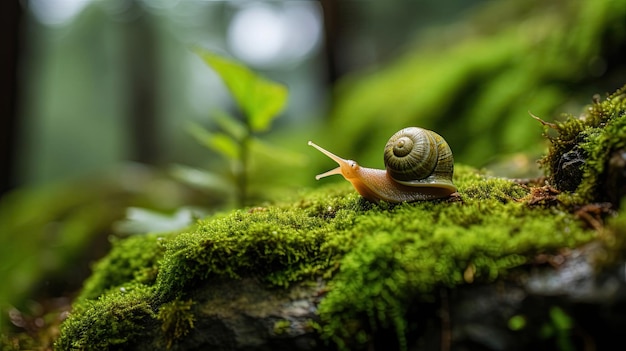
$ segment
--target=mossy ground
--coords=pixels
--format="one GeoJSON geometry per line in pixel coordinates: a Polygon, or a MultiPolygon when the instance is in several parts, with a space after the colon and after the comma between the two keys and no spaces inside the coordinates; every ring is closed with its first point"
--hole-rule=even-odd
{"type": "Polygon", "coordinates": [[[404,346],[407,308],[413,301],[429,301],[438,287],[449,287],[476,282],[489,282],[530,261],[538,254],[581,245],[596,238],[597,232],[584,228],[584,223],[558,205],[533,205],[533,194],[528,187],[503,179],[488,177],[468,167],[457,166],[454,180],[459,190],[458,196],[436,201],[398,204],[373,204],[364,200],[345,183],[338,183],[303,194],[289,203],[233,211],[204,219],[185,232],[176,234],[149,234],[115,242],[112,252],[98,264],[74,305],[74,310],[64,325],[56,349],[109,349],[145,342],[148,327],[162,331],[163,340],[150,340],[156,346],[174,345],[194,322],[192,290],[214,279],[236,279],[252,277],[279,290],[298,282],[314,281],[320,277],[327,281],[327,291],[319,306],[318,330],[323,338],[340,347],[360,348],[378,328],[390,328],[397,333],[400,346],[404,346]]]}

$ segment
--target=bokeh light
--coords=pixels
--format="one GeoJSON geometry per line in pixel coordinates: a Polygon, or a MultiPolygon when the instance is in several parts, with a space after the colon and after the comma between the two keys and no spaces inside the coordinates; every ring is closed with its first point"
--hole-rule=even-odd
{"type": "Polygon", "coordinates": [[[85,8],[92,0],[30,0],[29,5],[32,12],[41,23],[48,25],[63,25],[69,22],[85,8]]]}
{"type": "Polygon", "coordinates": [[[264,67],[269,67],[301,60],[311,54],[318,45],[321,35],[321,27],[320,10],[316,3],[310,2],[295,2],[278,5],[273,3],[257,3],[241,6],[233,17],[228,29],[227,40],[231,49],[238,58],[252,65],[264,67]]]}

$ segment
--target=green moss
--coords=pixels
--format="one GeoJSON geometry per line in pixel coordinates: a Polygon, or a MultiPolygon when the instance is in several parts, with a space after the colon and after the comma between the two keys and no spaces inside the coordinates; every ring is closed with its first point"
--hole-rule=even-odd
{"type": "Polygon", "coordinates": [[[64,324],[58,350],[68,346],[132,344],[149,333],[144,328],[165,328],[171,332],[168,345],[172,346],[191,326],[194,319],[192,305],[196,288],[207,289],[207,282],[222,279],[254,278],[276,288],[290,287],[297,282],[314,281],[322,276],[327,282],[327,293],[319,305],[319,331],[324,338],[344,347],[359,347],[370,340],[370,335],[381,328],[395,328],[401,347],[405,347],[406,315],[408,309],[415,301],[429,301],[436,289],[474,282],[488,282],[527,262],[537,253],[581,245],[593,239],[596,233],[582,229],[575,217],[555,207],[530,206],[526,201],[530,192],[528,188],[504,179],[487,177],[468,167],[457,165],[455,177],[460,196],[442,200],[394,205],[385,203],[373,204],[363,200],[345,181],[303,194],[299,200],[290,203],[235,211],[203,219],[187,233],[158,236],[138,236],[116,243],[110,255],[99,263],[69,318],[64,324]]]}
{"type": "Polygon", "coordinates": [[[521,200],[527,194],[524,188],[504,179],[484,179],[463,169],[459,177],[467,181],[457,182],[463,202],[441,203],[432,202],[403,204],[385,211],[372,211],[358,220],[350,230],[362,234],[352,249],[341,259],[341,269],[329,284],[329,292],[319,308],[323,326],[322,333],[340,344],[348,341],[356,344],[354,322],[366,320],[370,323],[359,327],[369,331],[393,326],[401,341],[406,328],[404,314],[417,295],[427,299],[438,287],[452,287],[470,281],[492,281],[510,269],[524,264],[534,254],[563,247],[572,247],[591,239],[595,235],[580,228],[579,223],[568,214],[553,208],[531,209],[521,200]]]}
{"type": "Polygon", "coordinates": [[[153,286],[158,271],[157,264],[163,253],[163,249],[160,243],[161,237],[157,235],[133,236],[123,240],[113,238],[113,248],[109,254],[94,266],[94,273],[85,283],[80,295],[75,300],[72,313],[63,326],[64,331],[54,347],[60,350],[74,349],[85,350],[104,350],[113,348],[117,345],[125,345],[146,336],[144,332],[149,324],[156,324],[156,316],[157,305],[153,286]]]}
{"type": "Polygon", "coordinates": [[[33,336],[26,333],[21,333],[15,336],[9,336],[3,333],[0,333],[0,349],[4,351],[11,351],[34,350],[38,350],[39,347],[41,347],[40,342],[33,336]]]}
{"type": "Polygon", "coordinates": [[[84,300],[74,305],[74,310],[70,316],[64,323],[61,335],[55,344],[55,350],[107,350],[119,348],[124,349],[123,345],[134,344],[145,338],[152,333],[151,329],[156,326],[156,317],[154,311],[154,298],[153,289],[146,286],[128,284],[130,285],[114,291],[110,291],[94,300],[84,300]]]}
{"type": "Polygon", "coordinates": [[[600,236],[604,245],[604,250],[599,250],[594,257],[595,261],[598,266],[610,266],[614,263],[624,259],[626,254],[626,197],[622,201],[619,212],[613,217],[608,218],[606,225],[601,232],[600,236]]]}
{"type": "Polygon", "coordinates": [[[152,285],[156,278],[158,271],[158,261],[162,257],[164,250],[160,243],[163,236],[155,235],[146,235],[130,237],[124,240],[113,238],[113,248],[109,254],[94,266],[94,273],[85,283],[78,300],[90,299],[94,299],[100,296],[106,291],[110,289],[116,289],[129,282],[134,282],[147,285],[152,285]]]}
{"type": "Polygon", "coordinates": [[[546,166],[552,181],[560,190],[574,191],[574,195],[567,201],[581,204],[596,201],[606,201],[610,200],[619,201],[619,198],[610,198],[616,193],[623,180],[614,180],[607,178],[609,160],[614,153],[626,151],[626,85],[602,101],[598,98],[589,106],[581,116],[577,117],[569,115],[565,121],[553,124],[546,124],[546,128],[553,128],[558,132],[558,136],[551,138],[551,147],[549,153],[542,161],[546,166]]]}
{"type": "Polygon", "coordinates": [[[192,312],[193,300],[179,301],[178,299],[164,304],[160,307],[158,312],[157,317],[162,323],[161,327],[165,340],[167,348],[169,349],[174,341],[188,334],[188,333],[194,326],[194,316],[192,312]]]}
{"type": "Polygon", "coordinates": [[[276,335],[280,335],[286,333],[291,327],[291,322],[288,320],[279,320],[274,323],[274,327],[273,330],[276,335]]]}

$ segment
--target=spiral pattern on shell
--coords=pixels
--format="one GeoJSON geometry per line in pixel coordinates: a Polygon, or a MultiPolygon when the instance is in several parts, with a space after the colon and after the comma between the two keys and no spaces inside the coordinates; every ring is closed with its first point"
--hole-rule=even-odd
{"type": "Polygon", "coordinates": [[[403,184],[417,186],[424,184],[452,184],[453,164],[453,158],[451,150],[446,141],[437,133],[417,127],[409,127],[399,131],[390,138],[385,147],[384,154],[384,161],[388,174],[395,180],[403,184]]]}

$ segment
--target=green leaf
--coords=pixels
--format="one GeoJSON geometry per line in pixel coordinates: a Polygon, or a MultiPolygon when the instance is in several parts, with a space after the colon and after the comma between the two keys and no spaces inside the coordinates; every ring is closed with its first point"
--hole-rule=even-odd
{"type": "Polygon", "coordinates": [[[215,122],[226,132],[236,140],[242,140],[247,137],[247,133],[246,126],[241,122],[231,115],[224,111],[216,110],[213,114],[215,122]]]}
{"type": "Polygon", "coordinates": [[[307,156],[301,153],[286,149],[275,146],[267,142],[254,137],[250,139],[251,148],[256,152],[265,156],[281,162],[285,164],[297,166],[301,166],[305,165],[308,160],[307,156]]]}
{"type": "Polygon", "coordinates": [[[126,211],[126,218],[115,223],[115,230],[119,233],[129,234],[150,233],[155,233],[168,232],[182,229],[194,223],[196,219],[205,216],[205,212],[199,209],[189,208],[180,208],[175,213],[169,214],[162,213],[145,208],[129,207],[126,211]]]}
{"type": "Polygon", "coordinates": [[[568,315],[560,308],[554,305],[550,310],[550,315],[554,324],[558,330],[567,330],[573,328],[573,323],[572,318],[568,315]]]}
{"type": "Polygon", "coordinates": [[[210,147],[215,151],[220,153],[228,158],[232,160],[240,160],[240,153],[239,146],[235,140],[231,137],[223,133],[214,133],[210,143],[210,147]]]}
{"type": "Polygon", "coordinates": [[[212,133],[207,130],[199,124],[191,121],[187,123],[186,130],[201,144],[205,146],[210,147],[210,141],[212,137],[212,133]]]}
{"type": "Polygon", "coordinates": [[[235,185],[225,176],[208,171],[182,165],[173,165],[170,170],[170,174],[176,179],[188,185],[213,192],[229,194],[235,194],[235,185]]]}
{"type": "Polygon", "coordinates": [[[243,110],[250,128],[253,132],[260,132],[268,129],[272,122],[285,107],[287,100],[287,88],[283,85],[266,79],[255,73],[246,67],[236,62],[220,56],[201,48],[195,47],[194,50],[204,62],[217,72],[224,82],[240,108],[243,110]]]}
{"type": "Polygon", "coordinates": [[[221,154],[229,159],[234,160],[239,159],[240,154],[238,142],[228,135],[221,133],[213,133],[207,130],[198,124],[193,122],[189,122],[187,128],[190,134],[199,142],[203,145],[221,154]]]}

